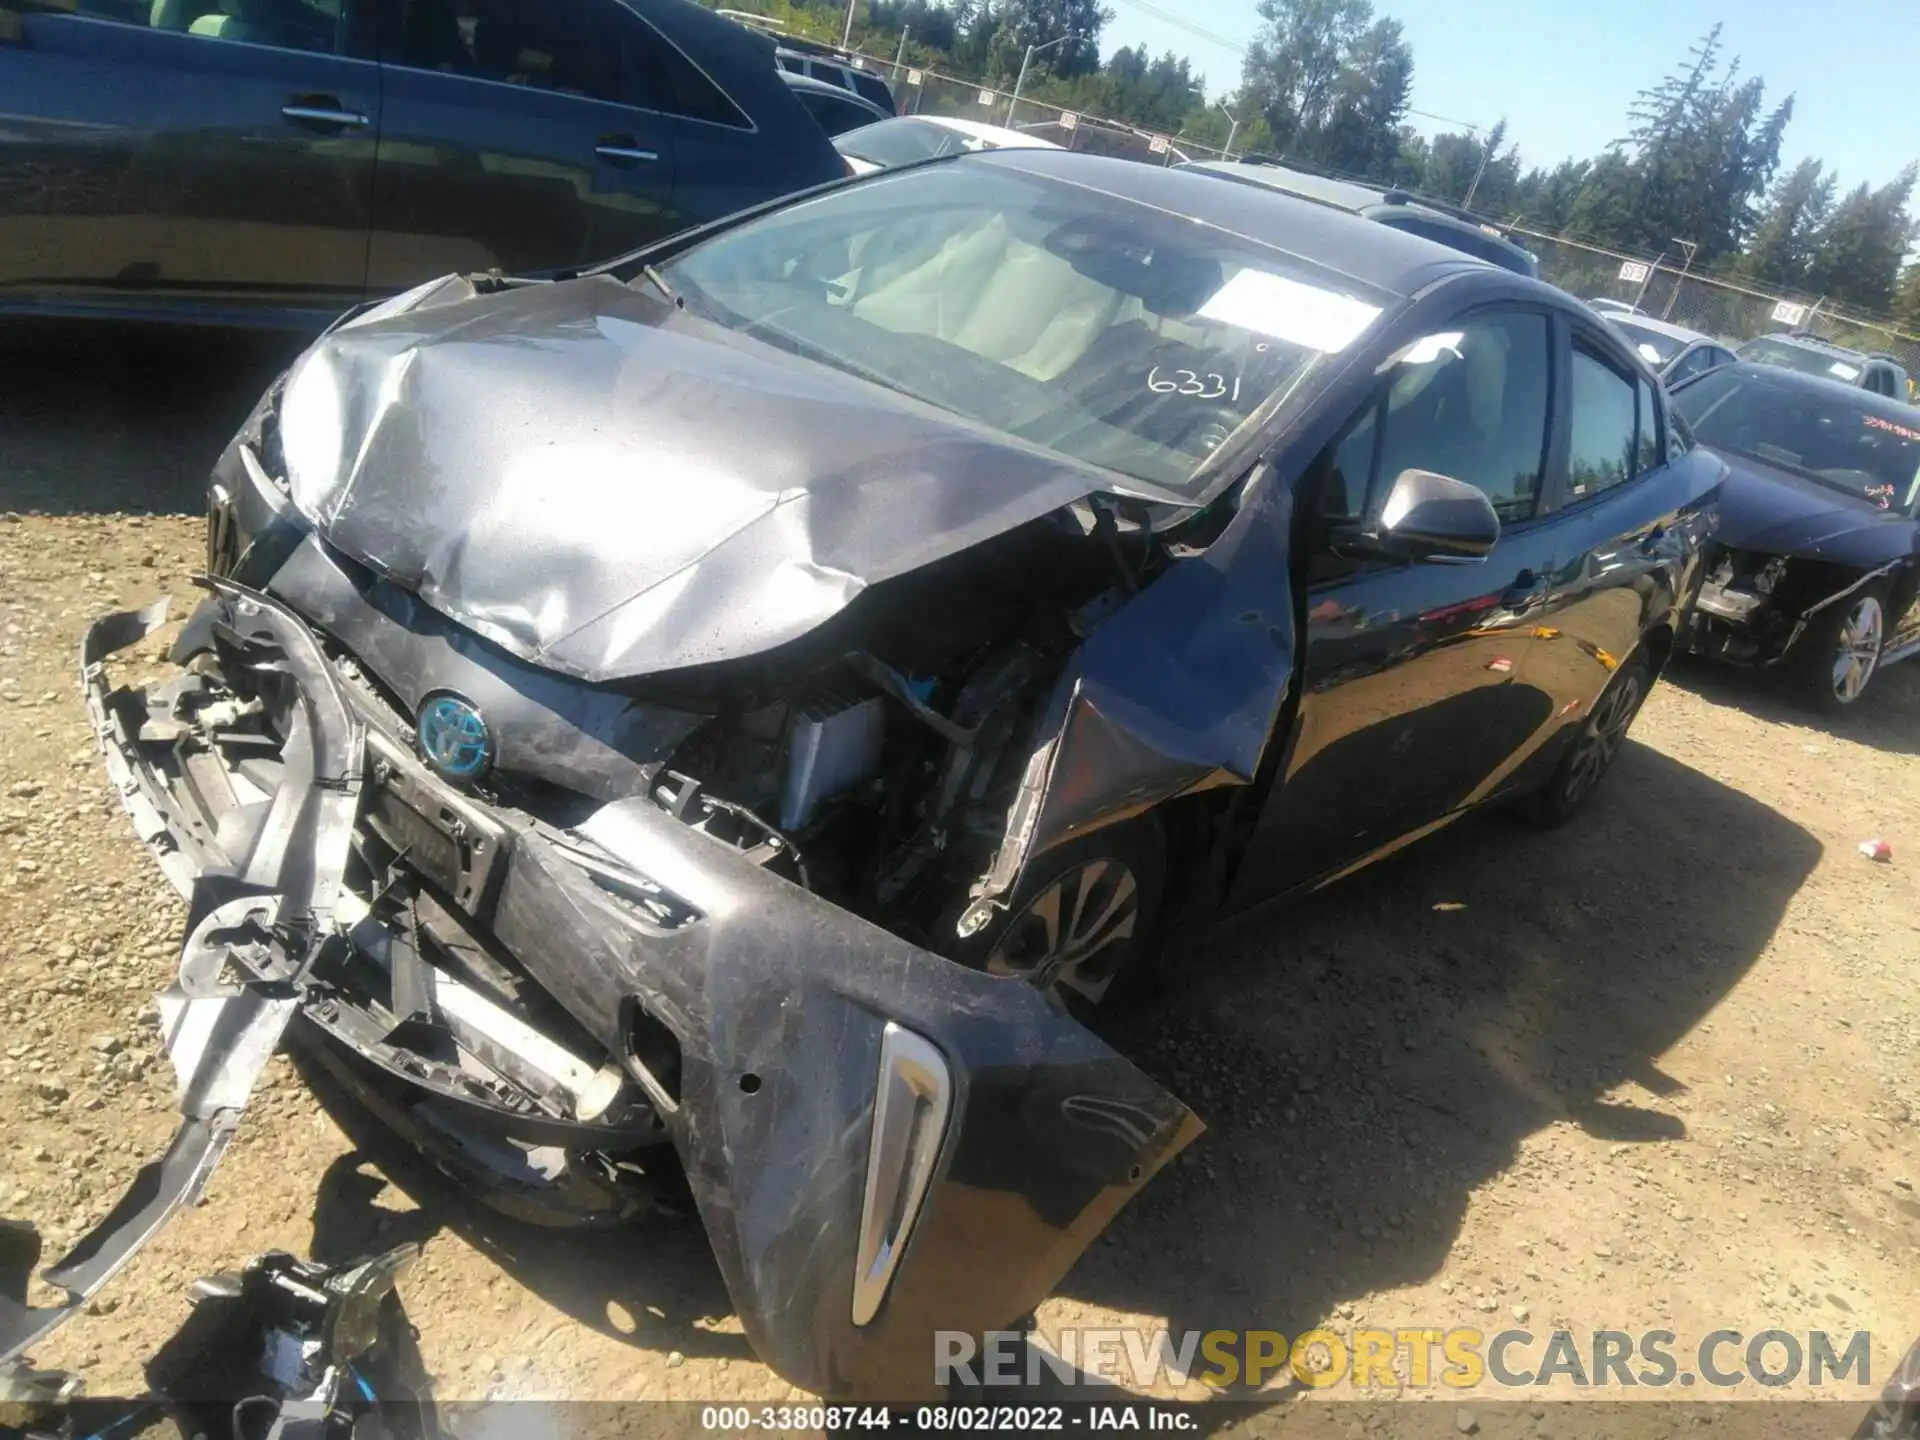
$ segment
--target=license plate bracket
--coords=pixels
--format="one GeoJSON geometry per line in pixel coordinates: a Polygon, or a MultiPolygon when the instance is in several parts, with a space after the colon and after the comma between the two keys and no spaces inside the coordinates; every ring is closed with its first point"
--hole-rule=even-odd
{"type": "Polygon", "coordinates": [[[425,770],[384,736],[372,732],[368,738],[369,764],[363,784],[362,821],[389,847],[405,856],[407,864],[469,915],[481,919],[491,903],[511,840],[510,831],[425,770]]]}

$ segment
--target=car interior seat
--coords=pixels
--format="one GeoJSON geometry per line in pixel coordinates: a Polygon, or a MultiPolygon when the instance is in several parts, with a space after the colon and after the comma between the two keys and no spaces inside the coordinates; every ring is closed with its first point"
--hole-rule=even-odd
{"type": "Polygon", "coordinates": [[[201,11],[201,0],[153,0],[149,14],[149,28],[182,33],[188,32],[193,21],[201,11]]]}
{"type": "Polygon", "coordinates": [[[898,248],[867,246],[861,262],[866,274],[850,307],[856,317],[886,329],[934,337],[1001,363],[1036,380],[1051,380],[1067,370],[1111,323],[1122,301],[1118,293],[1075,271],[1066,261],[1016,234],[1004,215],[942,239],[930,250],[903,234],[898,248]]]}

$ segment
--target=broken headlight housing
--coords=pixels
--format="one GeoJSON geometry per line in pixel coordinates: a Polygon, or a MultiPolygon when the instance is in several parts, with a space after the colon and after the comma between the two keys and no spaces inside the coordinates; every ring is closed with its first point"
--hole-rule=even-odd
{"type": "Polygon", "coordinates": [[[1781,556],[1773,556],[1764,561],[1752,574],[1751,587],[1756,593],[1771,596],[1787,572],[1788,560],[1781,556]]]}

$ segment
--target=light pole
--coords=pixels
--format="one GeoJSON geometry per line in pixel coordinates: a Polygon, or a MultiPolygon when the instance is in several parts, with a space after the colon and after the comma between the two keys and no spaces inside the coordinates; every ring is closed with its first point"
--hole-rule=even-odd
{"type": "Polygon", "coordinates": [[[1637,311],[1641,300],[1644,296],[1653,274],[1657,272],[1665,257],[1665,253],[1663,249],[1646,273],[1639,286],[1631,303],[1632,308],[1637,311]]]}
{"type": "Polygon", "coordinates": [[[1684,247],[1685,253],[1682,271],[1676,281],[1667,303],[1662,312],[1661,318],[1665,320],[1669,318],[1679,293],[1680,287],[1686,276],[1698,247],[1697,243],[1678,237],[1671,237],[1674,244],[1684,247]]]}
{"type": "MultiPolygon", "coordinates": [[[[1492,135],[1490,131],[1487,138],[1483,143],[1482,151],[1477,168],[1462,203],[1462,208],[1470,210],[1477,187],[1483,177],[1491,154],[1492,144],[1492,135]]],[[[1477,133],[1478,127],[1472,127],[1477,133]]]]}
{"type": "Polygon", "coordinates": [[[1216,102],[1216,108],[1226,115],[1230,122],[1230,128],[1225,147],[1224,157],[1228,162],[1233,159],[1232,150],[1238,127],[1240,123],[1237,117],[1229,110],[1224,102],[1216,102]]]}
{"type": "Polygon", "coordinates": [[[850,47],[850,37],[855,14],[855,10],[858,0],[848,0],[848,4],[843,32],[842,49],[850,47]]]}
{"type": "Polygon", "coordinates": [[[1008,129],[1017,128],[1016,121],[1017,106],[1019,102],[1024,82],[1034,55],[1063,44],[1077,37],[1067,34],[1040,45],[1029,44],[1026,48],[1016,82],[1008,112],[1008,129]]]}

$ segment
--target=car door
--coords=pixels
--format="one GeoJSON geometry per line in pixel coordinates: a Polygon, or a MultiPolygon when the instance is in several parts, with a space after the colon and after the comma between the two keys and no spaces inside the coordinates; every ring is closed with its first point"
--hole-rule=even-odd
{"type": "Polygon", "coordinates": [[[1682,436],[1669,426],[1663,396],[1622,351],[1597,329],[1574,323],[1563,327],[1569,360],[1564,419],[1567,442],[1550,484],[1551,513],[1541,527],[1553,553],[1549,583],[1539,608],[1535,642],[1527,657],[1520,683],[1546,696],[1552,719],[1523,758],[1522,784],[1544,776],[1557,758],[1559,746],[1580,724],[1620,666],[1643,649],[1643,640],[1671,614],[1688,576],[1707,517],[1704,499],[1714,492],[1705,474],[1715,462],[1688,449],[1682,436]]]}
{"type": "Polygon", "coordinates": [[[1512,683],[1532,643],[1533,618],[1552,558],[1538,519],[1548,467],[1554,376],[1551,321],[1541,310],[1498,309],[1473,313],[1408,347],[1310,470],[1302,491],[1311,507],[1303,664],[1295,731],[1240,870],[1234,907],[1340,870],[1493,792],[1508,761],[1544,721],[1544,698],[1512,683]],[[1482,488],[1503,520],[1501,538],[1484,559],[1468,563],[1392,560],[1368,542],[1395,475],[1412,468],[1437,471],[1482,488]]]}
{"type": "Polygon", "coordinates": [[[441,273],[494,269],[528,272],[582,265],[681,229],[673,195],[676,159],[672,118],[638,103],[655,37],[639,17],[616,0],[542,0],[537,6],[505,0],[398,0],[383,43],[385,104],[376,181],[368,284],[377,291],[395,290],[441,273]]]}
{"type": "Polygon", "coordinates": [[[0,301],[68,312],[97,310],[204,319],[316,322],[363,298],[381,95],[377,65],[355,57],[359,0],[79,0],[56,11],[28,10],[0,53],[0,301]]]}

